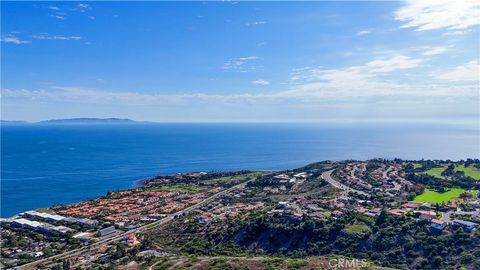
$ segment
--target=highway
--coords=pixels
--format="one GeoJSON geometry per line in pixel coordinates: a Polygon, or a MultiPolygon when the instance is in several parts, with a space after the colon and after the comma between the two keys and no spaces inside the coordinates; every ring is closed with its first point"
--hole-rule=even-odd
{"type": "Polygon", "coordinates": [[[165,224],[169,222],[179,215],[187,214],[193,210],[195,210],[206,204],[207,204],[219,197],[226,194],[231,191],[242,188],[244,188],[247,183],[256,180],[252,179],[217,193],[194,205],[188,207],[175,213],[171,214],[164,218],[134,229],[124,232],[120,234],[116,234],[85,246],[74,250],[69,251],[36,261],[13,268],[14,269],[24,270],[37,269],[37,265],[44,264],[48,265],[56,260],[62,260],[74,256],[79,256],[87,252],[90,252],[101,245],[109,244],[124,239],[127,235],[131,234],[144,232],[165,224]]]}

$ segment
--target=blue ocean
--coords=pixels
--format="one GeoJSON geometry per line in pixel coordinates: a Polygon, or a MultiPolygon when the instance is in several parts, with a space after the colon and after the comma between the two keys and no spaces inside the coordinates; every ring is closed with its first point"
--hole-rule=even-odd
{"type": "Polygon", "coordinates": [[[102,195],[111,190],[132,188],[140,179],[155,175],[182,172],[250,169],[255,170],[275,170],[296,168],[311,162],[326,160],[385,158],[424,159],[451,159],[478,158],[480,150],[478,126],[409,124],[159,124],[107,125],[3,125],[1,131],[1,217],[7,217],[26,210],[60,204],[72,203],[102,195]]]}

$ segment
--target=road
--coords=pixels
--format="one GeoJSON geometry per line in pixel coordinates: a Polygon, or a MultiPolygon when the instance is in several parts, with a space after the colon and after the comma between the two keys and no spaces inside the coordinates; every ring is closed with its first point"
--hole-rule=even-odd
{"type": "Polygon", "coordinates": [[[139,233],[147,231],[156,227],[167,223],[174,219],[176,216],[186,214],[201,207],[202,206],[231,191],[241,188],[245,187],[247,183],[256,180],[252,179],[217,193],[209,197],[197,204],[188,207],[175,213],[171,214],[164,218],[156,221],[134,229],[124,232],[120,234],[116,234],[93,243],[83,247],[46,258],[16,267],[13,269],[26,270],[33,269],[37,269],[36,266],[40,264],[47,264],[51,263],[55,260],[62,260],[74,256],[78,256],[91,251],[101,245],[108,244],[116,241],[120,241],[130,234],[135,233],[139,233]]]}
{"type": "Polygon", "coordinates": [[[389,166],[389,168],[382,172],[382,176],[384,180],[385,179],[387,180],[391,178],[388,177],[388,173],[392,170],[393,170],[393,166],[389,166]]]}
{"type": "Polygon", "coordinates": [[[321,177],[333,186],[339,189],[343,190],[347,192],[351,192],[367,196],[369,196],[366,192],[360,191],[349,187],[341,183],[336,180],[335,181],[331,175],[334,170],[333,168],[332,170],[326,171],[322,173],[321,177]]]}
{"type": "Polygon", "coordinates": [[[350,173],[352,178],[356,178],[355,173],[355,172],[357,169],[357,165],[354,165],[353,168],[350,173]]]}

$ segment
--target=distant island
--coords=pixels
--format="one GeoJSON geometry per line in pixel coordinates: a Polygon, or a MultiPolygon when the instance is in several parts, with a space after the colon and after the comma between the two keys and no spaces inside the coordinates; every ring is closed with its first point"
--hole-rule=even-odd
{"type": "Polygon", "coordinates": [[[28,122],[24,121],[14,121],[4,120],[0,120],[0,122],[2,125],[5,124],[9,124],[13,125],[16,124],[14,125],[19,124],[28,124],[28,122]]]}
{"type": "Polygon", "coordinates": [[[151,123],[144,121],[135,121],[130,119],[116,118],[72,118],[68,119],[54,119],[35,122],[17,121],[1,120],[1,124],[11,125],[32,124],[43,124],[74,125],[97,124],[130,124],[147,123],[151,123]]]}

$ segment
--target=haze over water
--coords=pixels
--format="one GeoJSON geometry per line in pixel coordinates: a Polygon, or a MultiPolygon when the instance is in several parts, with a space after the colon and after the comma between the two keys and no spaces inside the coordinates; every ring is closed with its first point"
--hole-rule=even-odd
{"type": "Polygon", "coordinates": [[[246,169],[259,170],[292,169],[314,161],[329,160],[382,158],[427,159],[452,159],[479,158],[479,127],[460,125],[391,124],[200,124],[152,124],[148,125],[73,125],[69,126],[47,125],[4,125],[1,130],[1,217],[7,217],[23,211],[58,204],[71,203],[103,195],[110,190],[133,188],[136,180],[158,174],[197,171],[213,171],[246,169]]]}

